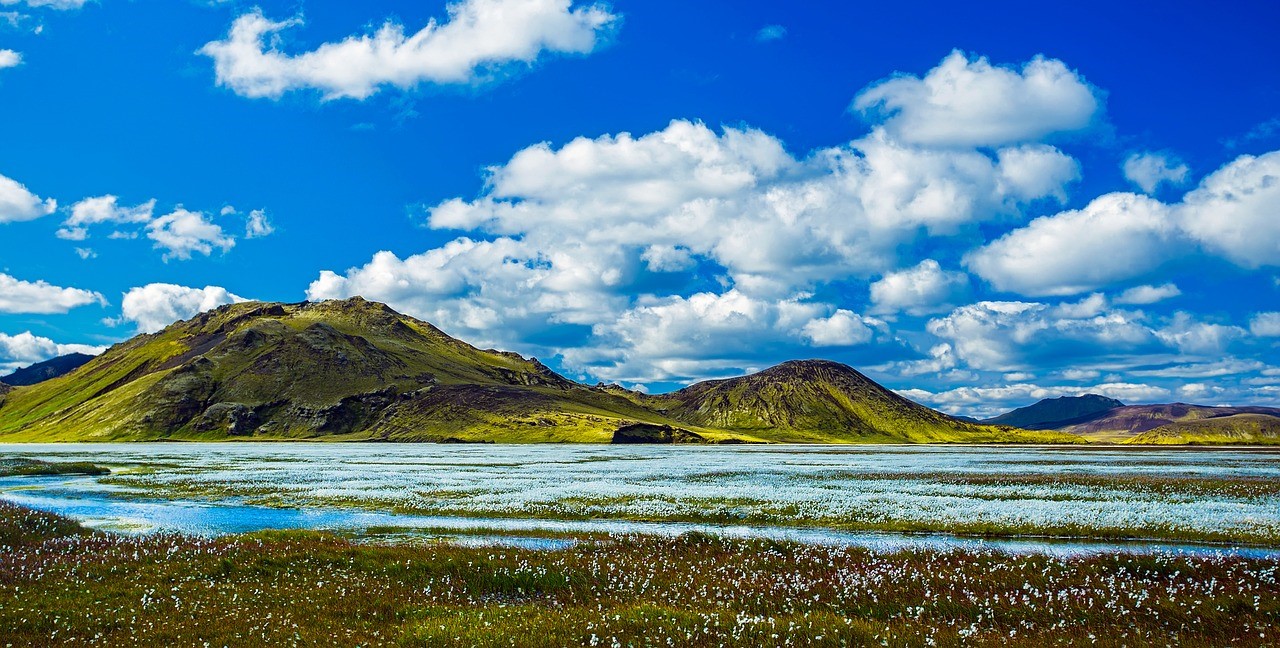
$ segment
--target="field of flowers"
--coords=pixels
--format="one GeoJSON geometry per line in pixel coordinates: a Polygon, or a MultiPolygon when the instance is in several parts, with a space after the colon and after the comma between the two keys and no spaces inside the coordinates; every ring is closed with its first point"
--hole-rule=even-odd
{"type": "Polygon", "coordinates": [[[469,446],[429,444],[217,444],[5,446],[0,452],[53,461],[94,461],[112,467],[113,475],[97,480],[118,495],[216,503],[233,502],[284,508],[350,508],[426,515],[564,520],[601,519],[822,528],[855,531],[943,532],[993,536],[1026,535],[1226,542],[1280,546],[1280,452],[986,447],[747,447],[469,446]]]}
{"type": "Polygon", "coordinates": [[[249,645],[706,646],[761,645],[1186,646],[1274,646],[1280,633],[1280,564],[1236,558],[1120,555],[1065,559],[1041,555],[958,552],[875,553],[845,548],[687,536],[669,538],[624,536],[588,538],[567,549],[547,551],[447,544],[369,545],[315,532],[268,532],[212,538],[174,535],[126,536],[87,531],[69,520],[0,502],[0,645],[126,645],[149,646],[249,645]]]}

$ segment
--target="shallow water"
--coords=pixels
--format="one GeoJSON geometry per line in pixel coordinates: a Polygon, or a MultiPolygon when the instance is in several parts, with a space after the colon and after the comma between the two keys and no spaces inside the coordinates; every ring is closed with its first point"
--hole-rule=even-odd
{"type": "Polygon", "coordinates": [[[0,457],[20,456],[55,461],[92,461],[117,470],[111,478],[0,478],[0,498],[65,514],[101,528],[139,532],[159,530],[211,534],[278,528],[308,528],[358,532],[373,527],[405,529],[410,533],[443,537],[460,530],[474,543],[479,536],[535,547],[548,538],[518,538],[534,533],[652,533],[668,535],[696,531],[726,535],[861,546],[888,551],[913,548],[966,549],[982,547],[1014,552],[1087,553],[1122,551],[1245,552],[1273,557],[1277,552],[1199,547],[1176,543],[1062,543],[1030,539],[986,541],[948,536],[845,532],[785,525],[821,526],[824,521],[906,521],[1038,524],[1070,522],[1089,527],[1123,526],[1181,531],[1280,532],[1280,499],[1270,492],[1182,493],[1123,486],[1017,483],[1021,477],[1077,475],[1122,478],[1134,476],[1280,480],[1280,453],[1263,451],[1074,449],[1031,447],[808,446],[726,447],[500,446],[495,445],[241,443],[215,444],[0,445],[0,457]],[[758,522],[742,525],[631,522],[607,517],[674,518],[709,509],[723,516],[749,516],[758,522]],[[956,484],[936,480],[935,476],[997,475],[1010,478],[997,484],[956,484]],[[421,515],[391,514],[393,508],[421,511],[421,515]]]}

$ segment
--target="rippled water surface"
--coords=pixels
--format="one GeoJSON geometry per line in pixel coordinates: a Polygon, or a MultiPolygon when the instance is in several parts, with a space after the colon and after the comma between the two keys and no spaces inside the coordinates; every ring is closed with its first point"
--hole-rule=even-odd
{"type": "Polygon", "coordinates": [[[220,444],[0,445],[0,457],[20,456],[55,461],[90,461],[111,467],[116,472],[108,478],[0,479],[0,496],[42,508],[61,511],[102,526],[211,533],[282,527],[341,528],[392,527],[654,532],[735,528],[747,535],[827,534],[825,542],[849,529],[990,525],[1149,529],[1158,536],[1189,532],[1263,535],[1280,533],[1280,452],[1228,450],[1138,450],[1005,447],[831,446],[641,447],[562,445],[497,445],[242,443],[220,444]]]}

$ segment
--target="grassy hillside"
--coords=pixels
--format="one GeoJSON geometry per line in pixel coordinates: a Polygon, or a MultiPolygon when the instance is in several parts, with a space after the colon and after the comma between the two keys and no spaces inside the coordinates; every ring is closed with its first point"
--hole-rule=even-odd
{"type": "MultiPolygon", "coordinates": [[[[1280,417],[1280,409],[1257,407],[1219,407],[1174,403],[1170,404],[1128,406],[1111,409],[1101,416],[1081,423],[1068,425],[1058,429],[1095,441],[1104,442],[1127,443],[1146,433],[1174,424],[1185,424],[1244,414],[1252,414],[1267,417],[1280,417]]],[[[1209,428],[1218,424],[1208,423],[1209,428]]]]}
{"type": "Polygon", "coordinates": [[[670,395],[653,397],[611,386],[587,387],[561,377],[537,361],[511,353],[479,349],[448,336],[430,324],[397,313],[385,305],[356,299],[299,304],[245,303],[226,306],[117,345],[70,373],[0,396],[0,441],[63,441],[281,439],[489,442],[610,442],[619,428],[639,422],[673,429],[666,437],[723,442],[799,441],[808,442],[1072,442],[1080,439],[1055,432],[1033,432],[961,422],[899,397],[846,366],[824,361],[791,362],[748,377],[698,384],[670,395]]]}
{"type": "Polygon", "coordinates": [[[1168,445],[1225,445],[1229,444],[1280,445],[1280,417],[1270,415],[1245,413],[1212,418],[1171,423],[1138,435],[1125,442],[1131,444],[1168,445]]]}

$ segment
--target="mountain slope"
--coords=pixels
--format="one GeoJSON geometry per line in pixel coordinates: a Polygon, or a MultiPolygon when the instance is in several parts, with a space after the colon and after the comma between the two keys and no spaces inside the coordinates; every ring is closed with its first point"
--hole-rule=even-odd
{"type": "Polygon", "coordinates": [[[73,353],[60,356],[17,370],[6,376],[0,377],[0,381],[11,386],[29,386],[67,373],[89,362],[94,356],[81,353],[73,353]]]}
{"type": "Polygon", "coordinates": [[[1031,430],[1040,430],[1055,429],[1087,421],[1101,416],[1109,410],[1125,406],[1121,401],[1094,394],[1088,394],[1076,397],[1068,396],[1042,400],[1032,405],[1016,409],[993,418],[981,421],[986,424],[1005,425],[1031,430]]]}
{"type": "Polygon", "coordinates": [[[380,304],[354,299],[301,304],[245,303],[225,306],[117,345],[70,373],[0,396],[0,441],[86,441],[232,438],[500,442],[611,442],[619,429],[661,431],[657,439],[722,441],[900,442],[1079,441],[1068,435],[963,423],[897,396],[846,366],[824,361],[791,362],[744,378],[702,383],[665,396],[649,396],[612,386],[588,387],[563,378],[536,361],[511,353],[478,349],[380,304]]]}
{"type": "Polygon", "coordinates": [[[825,360],[789,361],[766,370],[743,377],[699,383],[665,396],[655,397],[650,401],[663,413],[675,419],[705,427],[741,431],[764,431],[787,440],[827,442],[989,442],[993,441],[1068,442],[1076,439],[1056,432],[1032,433],[963,422],[908,400],[888,390],[846,365],[825,360]]]}
{"type": "Polygon", "coordinates": [[[1223,445],[1227,444],[1280,445],[1280,416],[1254,413],[1241,413],[1204,419],[1174,422],[1134,436],[1126,443],[1138,445],[1223,445]]]}
{"type": "MultiPolygon", "coordinates": [[[[1261,407],[1218,407],[1174,403],[1170,404],[1126,406],[1109,410],[1103,415],[1081,423],[1066,425],[1058,429],[1096,441],[1117,442],[1137,442],[1134,437],[1175,424],[1181,425],[1202,422],[1207,426],[1217,425],[1208,421],[1244,414],[1250,414],[1273,418],[1280,417],[1280,409],[1261,407]]],[[[1201,426],[1193,429],[1209,430],[1208,427],[1201,426]]]]}

